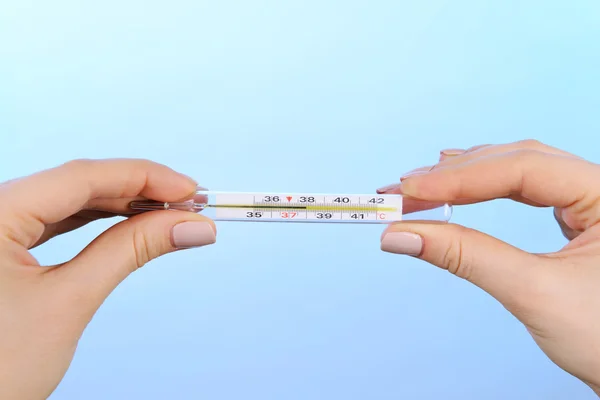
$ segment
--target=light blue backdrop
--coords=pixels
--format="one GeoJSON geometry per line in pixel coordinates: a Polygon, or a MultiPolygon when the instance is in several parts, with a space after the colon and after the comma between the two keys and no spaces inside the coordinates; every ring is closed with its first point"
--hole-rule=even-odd
{"type": "MultiPolygon", "coordinates": [[[[404,171],[436,161],[439,149],[535,138],[600,162],[600,4],[596,1],[370,1],[193,1],[4,1],[0,6],[0,181],[77,158],[142,157],[165,163],[214,190],[350,192],[373,192],[378,186],[396,181],[404,171]]],[[[419,260],[379,252],[380,227],[220,223],[216,246],[172,254],[151,263],[124,282],[101,308],[82,340],[72,367],[52,399],[459,399],[594,399],[592,392],[548,361],[523,329],[500,305],[476,288],[419,260]]],[[[530,251],[552,251],[565,244],[548,210],[536,210],[504,201],[458,209],[453,221],[486,231],[530,251]]],[[[99,222],[34,251],[40,259],[50,264],[68,259],[112,222],[99,222]]]]}

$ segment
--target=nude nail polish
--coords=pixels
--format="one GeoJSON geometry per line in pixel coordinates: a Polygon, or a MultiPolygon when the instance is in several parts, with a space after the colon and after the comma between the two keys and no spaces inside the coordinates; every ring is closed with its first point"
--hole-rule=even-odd
{"type": "Polygon", "coordinates": [[[173,227],[171,235],[173,246],[178,249],[198,247],[212,244],[216,242],[216,235],[212,226],[206,222],[200,222],[190,221],[181,223],[173,227]]]}
{"type": "Polygon", "coordinates": [[[408,232],[390,232],[385,234],[381,242],[381,250],[387,252],[397,254],[401,254],[413,256],[417,256],[421,253],[423,244],[422,238],[416,234],[408,232]]]}
{"type": "Polygon", "coordinates": [[[377,189],[376,191],[379,195],[380,194],[391,192],[401,187],[401,183],[395,183],[393,184],[387,185],[377,189]]]}
{"type": "Polygon", "coordinates": [[[377,193],[381,194],[393,192],[398,193],[400,188],[402,187],[402,181],[403,181],[410,177],[426,174],[431,171],[428,170],[418,169],[409,172],[400,177],[401,182],[388,185],[382,187],[376,190],[377,193]]]}
{"type": "Polygon", "coordinates": [[[445,149],[441,151],[440,152],[440,157],[444,157],[455,156],[463,154],[466,151],[462,149],[445,149]]]}

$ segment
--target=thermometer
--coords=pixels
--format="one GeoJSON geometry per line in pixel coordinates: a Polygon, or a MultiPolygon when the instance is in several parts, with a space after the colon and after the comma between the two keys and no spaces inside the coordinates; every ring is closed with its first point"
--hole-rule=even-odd
{"type": "Polygon", "coordinates": [[[216,221],[283,222],[328,223],[384,224],[405,220],[425,220],[445,222],[449,221],[452,213],[452,206],[446,203],[423,201],[397,194],[320,194],[316,193],[224,192],[199,189],[191,200],[176,202],[136,201],[130,203],[130,209],[140,211],[163,210],[180,210],[200,213],[216,221]]]}

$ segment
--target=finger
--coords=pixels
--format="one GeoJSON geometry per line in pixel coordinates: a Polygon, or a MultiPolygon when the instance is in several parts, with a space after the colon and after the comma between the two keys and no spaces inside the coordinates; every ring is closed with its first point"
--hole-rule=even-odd
{"type": "Polygon", "coordinates": [[[482,144],[484,145],[479,145],[473,146],[465,150],[466,149],[447,149],[440,151],[439,161],[442,161],[452,157],[459,156],[464,154],[471,153],[482,148],[493,146],[490,144],[482,144]]]}
{"type": "Polygon", "coordinates": [[[129,206],[131,202],[136,201],[147,200],[146,198],[139,196],[134,197],[122,198],[103,198],[93,199],[86,203],[82,212],[92,212],[107,213],[123,215],[131,215],[139,213],[138,211],[132,210],[129,206]]]}
{"type": "Polygon", "coordinates": [[[469,199],[475,202],[517,196],[539,204],[566,209],[569,217],[567,224],[573,229],[581,231],[598,222],[600,202],[598,201],[600,189],[597,184],[600,178],[600,167],[581,159],[529,150],[520,150],[513,152],[479,158],[466,163],[435,169],[426,174],[409,177],[402,184],[401,193],[423,200],[453,202],[469,199]]]}
{"type": "Polygon", "coordinates": [[[419,199],[415,199],[410,197],[404,197],[402,200],[402,214],[405,215],[411,214],[416,212],[420,212],[430,210],[437,209],[446,205],[446,202],[438,202],[424,201],[419,199]]]}
{"type": "MultiPolygon", "coordinates": [[[[447,192],[441,196],[445,198],[436,198],[436,194],[424,194],[421,189],[412,189],[416,182],[421,182],[435,193],[441,193],[445,190],[456,190],[463,180],[466,185],[465,189],[451,195],[452,204],[457,205],[471,204],[494,199],[506,198],[536,206],[549,206],[549,204],[539,201],[512,189],[520,182],[513,180],[520,178],[526,167],[530,170],[535,166],[543,175],[538,177],[533,183],[546,184],[538,181],[542,179],[548,179],[553,181],[552,174],[564,175],[571,173],[576,173],[580,163],[584,163],[589,170],[594,169],[594,174],[598,173],[590,163],[578,158],[568,163],[569,158],[557,155],[556,159],[561,161],[561,167],[553,164],[553,168],[549,169],[539,164],[554,162],[552,158],[546,160],[542,159],[545,153],[529,150],[519,150],[510,152],[501,152],[483,157],[477,157],[468,161],[440,163],[436,168],[420,168],[406,174],[401,178],[401,182],[377,189],[377,193],[413,195],[420,200],[441,201],[449,201],[447,192]],[[447,176],[452,182],[441,182],[447,176]],[[510,181],[511,187],[505,186],[510,181]],[[569,170],[561,170],[565,166],[569,170]],[[440,186],[434,187],[438,181],[440,186]],[[507,175],[511,170],[513,175],[507,175]],[[469,180],[475,180],[472,185],[469,180]],[[434,196],[432,197],[420,197],[418,196],[434,196]],[[467,190],[474,189],[472,193],[467,190]]],[[[544,190],[538,190],[539,194],[548,193],[544,190]]],[[[456,156],[456,160],[465,156],[456,156]]],[[[485,150],[492,147],[486,145],[485,150]]]]}
{"type": "Polygon", "coordinates": [[[482,144],[480,145],[476,145],[471,147],[467,149],[467,152],[472,152],[480,149],[483,148],[488,147],[493,145],[491,144],[482,144]]]}
{"type": "Polygon", "coordinates": [[[93,313],[118,284],[134,271],[156,258],[176,250],[209,245],[216,241],[216,229],[212,221],[198,214],[180,211],[154,211],[134,216],[115,225],[106,231],[90,244],[76,257],[61,267],[50,272],[68,295],[83,299],[85,311],[93,313]]]}
{"type": "Polygon", "coordinates": [[[401,176],[400,180],[396,183],[390,184],[377,189],[377,193],[392,193],[400,187],[401,181],[403,178],[413,175],[420,174],[428,172],[435,166],[433,164],[428,166],[420,167],[407,172],[401,176]]]}
{"type": "MultiPolygon", "coordinates": [[[[535,150],[555,154],[580,158],[572,154],[557,148],[553,147],[532,139],[528,139],[511,143],[498,145],[484,144],[471,147],[465,150],[461,149],[445,149],[440,152],[440,159],[438,164],[420,167],[410,171],[402,176],[401,180],[413,175],[425,173],[437,168],[464,163],[477,158],[520,150],[535,150]]],[[[382,193],[386,191],[385,189],[394,189],[400,185],[393,184],[382,188],[382,193]]]]}
{"type": "Polygon", "coordinates": [[[130,216],[127,214],[119,214],[112,212],[102,211],[84,210],[64,220],[51,225],[47,225],[43,233],[36,243],[30,248],[34,248],[39,246],[53,238],[80,228],[92,222],[102,219],[112,218],[120,216],[125,217],[130,216]]]}
{"type": "Polygon", "coordinates": [[[439,159],[440,161],[446,158],[457,156],[462,154],[466,152],[468,150],[455,148],[451,148],[449,149],[445,149],[441,151],[440,152],[439,159]]]}
{"type": "Polygon", "coordinates": [[[69,218],[60,222],[46,226],[42,234],[37,241],[37,242],[32,245],[31,249],[35,248],[43,244],[49,240],[55,237],[72,231],[80,228],[93,221],[90,219],[74,217],[69,218]]]}
{"type": "MultiPolygon", "coordinates": [[[[138,197],[110,199],[112,198],[103,198],[93,199],[86,204],[85,210],[94,211],[108,212],[125,216],[139,213],[139,211],[133,210],[131,209],[130,204],[135,201],[144,201],[149,199],[139,196],[138,197]]],[[[197,193],[192,196],[195,203],[205,203],[208,199],[207,195],[201,193],[197,193]]],[[[204,191],[208,190],[207,188],[196,186],[193,188],[197,191],[204,191]]]]}
{"type": "Polygon", "coordinates": [[[579,199],[584,191],[595,187],[600,173],[596,166],[583,160],[529,150],[521,150],[477,159],[468,162],[435,169],[426,174],[410,176],[402,182],[402,193],[424,200],[437,201],[451,201],[463,199],[490,200],[517,194],[548,206],[566,207],[579,199]]]}
{"type": "MultiPolygon", "coordinates": [[[[581,159],[582,158],[562,150],[545,144],[533,139],[529,139],[506,144],[493,145],[489,144],[477,145],[465,150],[461,149],[448,149],[440,151],[440,162],[433,166],[429,166],[415,169],[400,179],[403,180],[412,175],[431,171],[432,169],[450,166],[469,162],[477,158],[520,150],[535,150],[547,153],[573,157],[581,159]]],[[[572,239],[577,236],[580,232],[570,228],[562,219],[562,212],[555,213],[555,217],[565,237],[572,239]]],[[[526,198],[518,194],[512,194],[504,197],[527,205],[538,207],[543,207],[545,205],[526,198]]],[[[390,185],[378,190],[378,193],[401,193],[401,184],[390,185]]],[[[456,199],[452,204],[459,205],[472,204],[481,201],[477,199],[456,199]]]]}
{"type": "Polygon", "coordinates": [[[579,236],[583,232],[572,228],[564,221],[563,215],[567,210],[560,208],[554,208],[553,214],[565,238],[572,240],[579,236]]]}
{"type": "MultiPolygon", "coordinates": [[[[402,212],[409,213],[440,207],[439,206],[445,204],[442,202],[426,202],[422,200],[406,197],[403,204],[405,208],[402,212]]],[[[387,185],[376,190],[377,194],[402,194],[402,182],[387,185]]],[[[522,197],[516,194],[502,197],[523,203],[531,206],[540,207],[544,207],[546,206],[522,197]]],[[[404,180],[411,176],[415,175],[424,174],[429,172],[436,166],[430,166],[428,167],[423,167],[410,171],[401,177],[401,180],[404,180]]],[[[466,205],[480,202],[480,200],[474,199],[457,199],[453,201],[453,205],[466,205]]]]}
{"type": "Polygon", "coordinates": [[[381,249],[387,252],[413,256],[446,270],[476,285],[506,305],[514,304],[522,294],[526,293],[535,277],[535,272],[537,257],[481,232],[452,224],[422,223],[402,222],[390,225],[382,234],[381,249]]]}
{"type": "Polygon", "coordinates": [[[159,201],[177,201],[192,195],[196,187],[196,183],[184,175],[178,173],[163,165],[144,160],[113,159],[115,160],[77,160],[12,182],[6,185],[0,186],[0,199],[4,205],[0,211],[0,219],[8,228],[14,240],[28,248],[38,241],[44,231],[44,226],[54,224],[84,209],[87,203],[95,199],[143,197],[159,201]]]}
{"type": "Polygon", "coordinates": [[[529,139],[505,144],[475,146],[459,154],[444,157],[436,167],[436,168],[468,162],[474,159],[478,158],[521,150],[533,150],[547,153],[580,158],[572,154],[557,148],[545,144],[533,139],[529,139]]]}
{"type": "MultiPolygon", "coordinates": [[[[34,248],[57,236],[73,231],[99,219],[119,217],[129,217],[133,215],[141,213],[141,211],[131,210],[130,205],[131,201],[146,200],[145,198],[139,197],[120,199],[93,199],[87,204],[85,209],[66,219],[50,225],[47,225],[41,237],[31,248],[34,248]]],[[[202,194],[197,194],[193,196],[194,202],[203,203],[207,202],[207,196],[202,194]]],[[[207,189],[199,187],[198,189],[207,190],[207,189]]]]}
{"type": "MultiPolygon", "coordinates": [[[[572,154],[557,148],[545,144],[533,139],[529,139],[510,143],[494,145],[488,144],[474,146],[466,150],[452,149],[442,150],[440,153],[440,162],[429,169],[430,170],[443,167],[465,163],[477,158],[520,150],[535,150],[548,153],[580,158],[572,154]]],[[[534,202],[517,195],[508,197],[513,200],[529,205],[539,207],[543,205],[534,202]]],[[[474,202],[467,199],[461,201],[462,204],[470,204],[474,202]]]]}
{"type": "MultiPolygon", "coordinates": [[[[441,153],[440,162],[434,168],[446,167],[450,165],[455,165],[468,162],[474,159],[504,153],[520,150],[535,150],[547,153],[581,158],[570,153],[543,143],[533,139],[528,139],[510,143],[494,145],[489,144],[474,146],[466,150],[461,152],[443,151],[441,153]]],[[[525,198],[519,195],[511,195],[506,198],[535,207],[542,207],[543,205],[525,198]]],[[[455,203],[456,205],[469,204],[475,203],[472,199],[464,199],[459,202],[455,203]]]]}
{"type": "MultiPolygon", "coordinates": [[[[409,176],[425,173],[426,173],[432,170],[435,166],[436,165],[426,165],[428,166],[419,167],[407,172],[400,177],[400,181],[405,178],[409,176]]],[[[397,184],[393,184],[392,186],[396,185],[397,184]]]]}
{"type": "Polygon", "coordinates": [[[444,160],[445,159],[457,156],[470,152],[472,152],[480,148],[482,148],[490,145],[487,144],[483,145],[474,146],[468,149],[451,148],[442,150],[440,151],[439,160],[440,161],[444,160]]]}

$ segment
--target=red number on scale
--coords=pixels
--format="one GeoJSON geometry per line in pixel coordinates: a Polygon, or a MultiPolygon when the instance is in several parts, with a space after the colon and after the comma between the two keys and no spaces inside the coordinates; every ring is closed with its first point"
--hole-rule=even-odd
{"type": "Polygon", "coordinates": [[[281,215],[282,218],[286,219],[290,218],[290,219],[295,217],[298,214],[295,212],[282,212],[281,215]]]}

